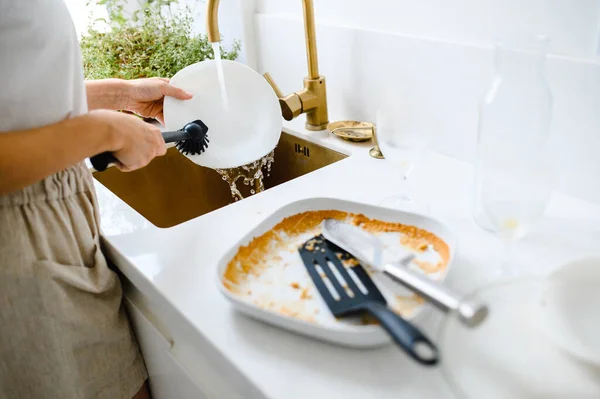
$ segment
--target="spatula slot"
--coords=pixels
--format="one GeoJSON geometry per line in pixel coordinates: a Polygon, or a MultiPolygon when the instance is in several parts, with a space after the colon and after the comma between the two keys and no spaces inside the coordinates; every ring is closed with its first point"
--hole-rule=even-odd
{"type": "Polygon", "coordinates": [[[340,294],[337,291],[325,273],[325,272],[322,268],[318,263],[319,262],[315,261],[315,268],[321,279],[331,295],[338,302],[341,298],[340,294]]]}
{"type": "Polygon", "coordinates": [[[338,270],[336,266],[328,259],[327,260],[327,264],[330,269],[341,286],[345,291],[348,296],[352,298],[355,296],[353,291],[350,289],[349,285],[338,270]]]}
{"type": "Polygon", "coordinates": [[[361,296],[361,291],[351,276],[349,275],[348,270],[343,264],[333,251],[326,255],[327,261],[333,266],[333,270],[340,276],[344,286],[347,287],[346,292],[350,291],[353,295],[347,295],[352,298],[356,297],[361,296]]]}
{"type": "Polygon", "coordinates": [[[361,292],[365,295],[368,295],[368,291],[356,274],[353,269],[354,268],[347,268],[346,270],[354,282],[358,287],[361,292]]]}

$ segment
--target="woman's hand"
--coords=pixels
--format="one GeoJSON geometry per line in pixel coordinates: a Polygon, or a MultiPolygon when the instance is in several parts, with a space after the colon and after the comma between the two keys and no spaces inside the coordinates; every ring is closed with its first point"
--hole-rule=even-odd
{"type": "Polygon", "coordinates": [[[125,109],[146,118],[154,118],[164,125],[163,106],[164,97],[167,96],[176,98],[182,100],[187,100],[192,98],[191,94],[179,88],[172,86],[167,78],[146,78],[128,81],[128,100],[125,109]]]}
{"type": "Polygon", "coordinates": [[[157,119],[164,125],[163,108],[164,97],[168,96],[183,100],[191,99],[192,95],[179,88],[172,86],[167,78],[143,78],[134,80],[110,79],[90,80],[86,81],[86,87],[88,107],[89,111],[102,109],[115,110],[126,110],[137,114],[143,117],[157,119]]]}
{"type": "Polygon", "coordinates": [[[147,123],[135,116],[124,113],[106,110],[100,110],[89,113],[90,116],[97,119],[99,123],[108,124],[110,132],[110,140],[109,151],[111,151],[120,163],[115,166],[122,171],[132,171],[143,167],[150,163],[156,156],[163,156],[166,152],[166,146],[160,130],[157,126],[147,123]]]}

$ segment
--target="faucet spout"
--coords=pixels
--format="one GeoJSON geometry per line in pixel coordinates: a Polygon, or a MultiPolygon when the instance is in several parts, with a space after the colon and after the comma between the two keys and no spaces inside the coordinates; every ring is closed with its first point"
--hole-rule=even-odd
{"type": "Polygon", "coordinates": [[[216,43],[221,41],[219,28],[218,23],[218,14],[219,0],[207,0],[206,18],[206,22],[207,36],[210,43],[216,43]]]}
{"type": "MultiPolygon", "coordinates": [[[[303,0],[303,8],[308,75],[304,80],[304,88],[288,95],[284,96],[268,73],[265,73],[265,77],[278,96],[284,119],[289,121],[302,114],[306,114],[307,121],[305,125],[308,130],[316,131],[325,129],[328,123],[327,99],[325,77],[319,74],[314,13],[313,0],[303,0]]],[[[218,25],[218,9],[220,0],[207,0],[206,19],[207,36],[211,43],[220,42],[220,33],[218,25]]]]}

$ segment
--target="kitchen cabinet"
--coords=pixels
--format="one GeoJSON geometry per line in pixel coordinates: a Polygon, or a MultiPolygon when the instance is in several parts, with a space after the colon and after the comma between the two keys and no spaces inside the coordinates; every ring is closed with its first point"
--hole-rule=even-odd
{"type": "Polygon", "coordinates": [[[184,398],[195,398],[200,399],[209,398],[205,391],[195,382],[193,378],[178,361],[171,352],[173,346],[172,341],[168,340],[136,306],[130,299],[126,297],[125,303],[135,330],[149,375],[150,388],[153,399],[184,398]]]}
{"type": "Polygon", "coordinates": [[[173,338],[173,334],[166,329],[152,309],[139,294],[133,293],[130,288],[125,295],[124,302],[140,346],[149,375],[149,384],[153,399],[204,399],[215,398],[224,399],[241,397],[227,385],[226,376],[217,376],[210,363],[198,350],[181,339],[173,338]]]}

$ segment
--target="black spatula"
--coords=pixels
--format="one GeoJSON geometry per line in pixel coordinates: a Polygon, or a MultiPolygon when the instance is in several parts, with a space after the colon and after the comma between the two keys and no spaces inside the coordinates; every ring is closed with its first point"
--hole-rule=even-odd
{"type": "Polygon", "coordinates": [[[299,252],[309,274],[322,297],[335,317],[344,317],[367,312],[376,318],[401,348],[419,363],[429,366],[437,364],[439,360],[438,349],[422,332],[410,323],[392,311],[387,305],[386,300],[361,265],[356,262],[356,266],[345,268],[339,259],[354,259],[351,255],[320,235],[308,241],[299,248],[299,252]]]}

